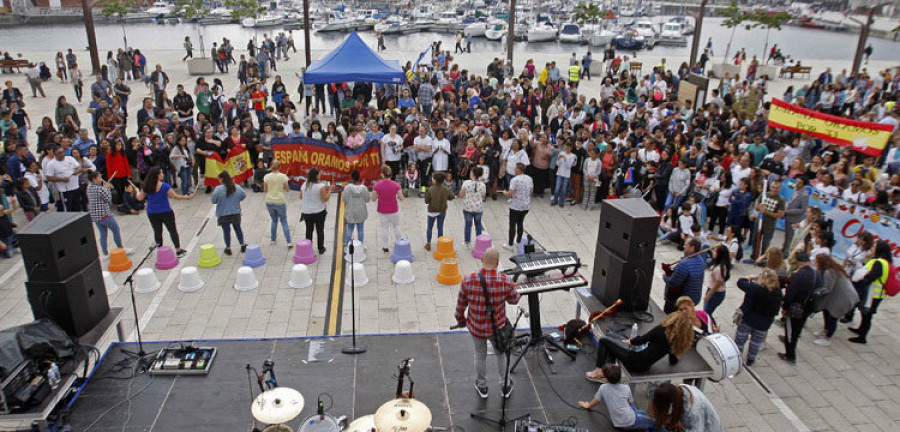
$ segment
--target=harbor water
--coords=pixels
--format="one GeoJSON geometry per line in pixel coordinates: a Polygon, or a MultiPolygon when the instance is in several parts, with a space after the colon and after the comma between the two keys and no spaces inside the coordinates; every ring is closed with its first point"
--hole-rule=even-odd
{"type": "MultiPolygon", "coordinates": [[[[186,23],[161,25],[149,23],[126,23],[124,29],[130,46],[144,50],[180,50],[184,36],[191,36],[195,49],[199,48],[198,31],[202,33],[207,50],[213,41],[221,42],[223,37],[229,38],[237,49],[244,49],[251,38],[285,31],[278,27],[269,27],[256,29],[244,28],[237,24],[202,26],[186,23]]],[[[854,52],[858,38],[857,33],[843,33],[786,26],[779,30],[772,30],[769,35],[769,46],[777,43],[783,54],[804,60],[845,60],[854,52]]],[[[68,48],[85,49],[87,43],[84,27],[80,24],[59,24],[55,25],[26,25],[0,28],[0,40],[4,40],[3,49],[14,52],[31,51],[63,51],[68,48]]],[[[404,35],[385,35],[388,51],[384,57],[391,58],[391,49],[412,50],[425,50],[432,41],[442,40],[445,49],[453,50],[456,38],[453,34],[424,32],[404,35]]],[[[560,54],[575,52],[583,53],[589,45],[566,44],[557,41],[533,43],[515,42],[516,62],[524,61],[529,53],[560,54]]],[[[722,18],[707,18],[703,24],[701,48],[706,46],[707,38],[713,38],[714,61],[720,61],[732,32],[730,28],[722,27],[722,18]]],[[[766,31],[761,29],[747,30],[739,27],[735,32],[731,50],[745,48],[749,57],[753,55],[762,56],[766,40],[766,31]]],[[[123,24],[98,23],[96,27],[97,39],[101,52],[123,47],[123,24]]],[[[869,38],[874,50],[871,60],[896,61],[900,66],[900,43],[878,38],[869,38]]],[[[327,51],[338,45],[345,37],[345,33],[321,33],[313,32],[311,36],[311,49],[327,51]]],[[[675,60],[687,58],[690,50],[690,45],[681,47],[657,47],[652,50],[653,56],[670,56],[675,60]]],[[[490,41],[482,37],[475,37],[472,44],[473,52],[496,51],[500,49],[500,41],[490,41]]],[[[370,31],[360,33],[363,39],[375,47],[376,33],[370,31]]],[[[293,30],[297,48],[303,47],[303,30],[293,30]]],[[[668,17],[654,17],[653,23],[666,22],[668,17]]],[[[599,55],[600,47],[591,47],[599,55]]]]}

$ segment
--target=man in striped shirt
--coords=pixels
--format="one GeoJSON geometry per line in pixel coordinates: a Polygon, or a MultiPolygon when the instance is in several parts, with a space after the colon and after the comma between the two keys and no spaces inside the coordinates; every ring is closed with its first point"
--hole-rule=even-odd
{"type": "MultiPolygon", "coordinates": [[[[506,325],[506,303],[517,304],[520,297],[511,279],[498,271],[499,259],[499,251],[494,248],[488,248],[482,258],[482,269],[465,277],[461,283],[455,315],[458,324],[465,324],[473,338],[475,350],[475,367],[477,376],[475,387],[480,397],[485,400],[488,396],[488,388],[486,378],[487,341],[492,335],[491,317],[499,330],[506,325]],[[490,314],[479,275],[483,275],[493,311],[493,318],[490,314]]],[[[495,356],[497,360],[501,386],[508,366],[506,362],[506,356],[496,351],[495,356]]],[[[508,385],[502,392],[505,398],[509,397],[514,387],[511,380],[508,385]]]]}

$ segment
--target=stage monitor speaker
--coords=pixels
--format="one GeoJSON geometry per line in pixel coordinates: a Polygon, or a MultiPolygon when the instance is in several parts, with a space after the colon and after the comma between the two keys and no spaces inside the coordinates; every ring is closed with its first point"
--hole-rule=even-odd
{"type": "Polygon", "coordinates": [[[598,244],[606,247],[626,260],[647,260],[653,258],[660,217],[656,212],[645,200],[637,198],[623,199],[604,200],[601,204],[600,226],[598,232],[598,244]]]}
{"type": "Polygon", "coordinates": [[[654,259],[627,261],[607,248],[598,244],[595,255],[591,288],[594,295],[605,305],[610,305],[620,298],[624,302],[618,310],[627,312],[634,311],[646,311],[649,305],[649,300],[655,263],[654,259]]]}
{"type": "Polygon", "coordinates": [[[59,282],[67,279],[97,259],[98,253],[92,224],[88,213],[45,212],[40,214],[28,224],[17,234],[28,280],[35,282],[59,282]]]}
{"type": "Polygon", "coordinates": [[[78,337],[83,335],[95,327],[106,315],[109,309],[106,289],[103,280],[100,259],[96,259],[67,279],[56,282],[40,282],[30,281],[26,282],[27,295],[35,319],[48,318],[57,324],[71,336],[78,337]]]}

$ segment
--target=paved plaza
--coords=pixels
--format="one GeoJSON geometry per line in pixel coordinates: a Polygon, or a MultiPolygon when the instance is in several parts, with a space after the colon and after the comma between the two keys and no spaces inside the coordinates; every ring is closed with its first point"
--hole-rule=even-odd
{"type": "MultiPolygon", "coordinates": [[[[269,245],[269,218],[264,206],[264,194],[249,192],[242,206],[246,243],[259,243],[268,264],[254,270],[260,288],[245,293],[232,289],[242,255],[224,256],[216,268],[198,270],[206,285],[200,292],[184,293],[177,289],[179,268],[197,264],[201,244],[213,243],[221,254],[224,245],[209,197],[201,192],[189,201],[172,201],[183,246],[189,253],[174,270],[156,272],[163,286],[154,293],[137,295],[140,324],[145,340],[180,340],[234,338],[267,338],[349,333],[351,328],[349,286],[343,294],[339,327],[328,326],[328,312],[334,254],[336,196],[329,201],[326,234],[328,252],[309,268],[315,283],[306,289],[289,288],[293,251],[288,249],[279,228],[277,245],[269,245]]],[[[779,327],[773,327],[768,336],[769,346],[751,369],[723,383],[708,383],[705,389],[728,431],[787,431],[791,430],[900,431],[900,306],[889,298],[879,311],[867,346],[847,343],[850,334],[842,324],[830,347],[814,346],[812,333],[821,327],[821,317],[810,318],[798,349],[799,362],[794,366],[777,359],[779,327]]],[[[392,283],[393,266],[388,255],[381,252],[382,233],[372,204],[365,228],[366,269],[370,282],[357,290],[359,333],[404,333],[446,331],[452,324],[458,286],[444,286],[435,280],[440,264],[424,250],[426,210],[423,200],[412,195],[400,203],[402,235],[409,238],[416,258],[413,266],[416,282],[405,286],[392,283]]],[[[586,265],[581,272],[590,280],[600,211],[583,211],[580,207],[550,208],[548,198],[534,200],[524,226],[547,250],[574,251],[586,265]]],[[[24,287],[26,277],[20,258],[0,261],[0,328],[32,321],[24,287]]],[[[0,75],[3,80],[11,79],[26,94],[27,110],[35,127],[43,116],[51,116],[57,95],[63,94],[75,102],[70,84],[44,83],[47,99],[32,99],[24,75],[0,75]]],[[[133,216],[116,215],[126,246],[137,250],[132,259],[136,264],[154,240],[145,214],[133,216]]],[[[481,264],[464,247],[461,202],[450,201],[444,234],[453,237],[463,274],[477,270],[481,264]]],[[[575,316],[575,303],[570,292],[554,292],[540,296],[543,325],[559,325],[575,316]]],[[[147,52],[149,67],[160,62],[171,79],[170,90],[180,83],[190,90],[194,85],[177,51],[147,52]]],[[[743,297],[734,284],[736,278],[757,273],[757,268],[740,263],[728,285],[728,294],[716,317],[724,333],[734,334],[731,314],[743,297]]],[[[484,225],[497,246],[506,241],[508,209],[505,198],[485,203],[484,225]]],[[[657,246],[652,298],[661,304],[663,285],[658,263],[676,261],[682,254],[670,245],[657,246]]],[[[303,235],[298,192],[289,193],[288,216],[294,241],[303,235]]],[[[278,67],[290,90],[295,90],[303,52],[278,67]]],[[[148,90],[140,82],[130,82],[134,94],[129,103],[129,135],[134,132],[134,116],[148,90]]],[[[134,327],[127,288],[109,296],[110,305],[126,308],[127,316],[123,321],[128,335],[134,327]]],[[[482,75],[487,60],[500,53],[477,54],[458,58],[462,66],[482,75]]],[[[787,85],[803,85],[803,80],[779,80],[772,84],[769,94],[781,94],[787,85]]],[[[238,80],[232,75],[215,75],[224,81],[227,95],[233,95],[238,80]]],[[[404,62],[417,54],[411,51],[389,51],[404,62]]],[[[564,62],[565,56],[533,55],[538,65],[551,58],[564,62]]],[[[25,53],[28,59],[51,61],[47,53],[25,53]]],[[[583,85],[589,96],[600,85],[596,79],[583,85]]],[[[83,120],[89,117],[86,103],[76,106],[83,120]]],[[[21,211],[14,216],[20,229],[27,223],[21,211]]],[[[500,251],[503,265],[509,266],[510,252],[500,251]]],[[[89,64],[87,53],[77,52],[80,64],[89,64]]],[[[569,394],[569,402],[589,397],[585,394],[569,394]]],[[[517,52],[517,65],[532,55],[517,52]]],[[[849,66],[849,54],[846,64],[831,64],[836,71],[849,66]]],[[[113,274],[120,285],[128,272],[113,274]]],[[[825,64],[811,61],[815,74],[825,64]]],[[[641,55],[648,65],[659,59],[641,55]]],[[[782,244],[780,232],[773,243],[782,244]]]]}

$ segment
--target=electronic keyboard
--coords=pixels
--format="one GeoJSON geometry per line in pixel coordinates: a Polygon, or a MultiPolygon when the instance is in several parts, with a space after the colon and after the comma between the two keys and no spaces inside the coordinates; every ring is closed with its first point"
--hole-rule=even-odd
{"type": "Polygon", "coordinates": [[[517,276],[524,274],[528,276],[538,275],[553,270],[560,270],[565,276],[572,276],[581,266],[580,260],[575,252],[566,252],[556,251],[552,252],[536,252],[517,255],[509,259],[516,264],[515,268],[503,271],[506,275],[517,276]]]}
{"type": "Polygon", "coordinates": [[[576,288],[589,285],[587,281],[581,274],[576,274],[572,276],[566,276],[558,278],[538,281],[527,282],[521,283],[516,285],[516,289],[520,295],[524,295],[536,293],[541,293],[559,290],[568,290],[572,288],[576,288]]]}

